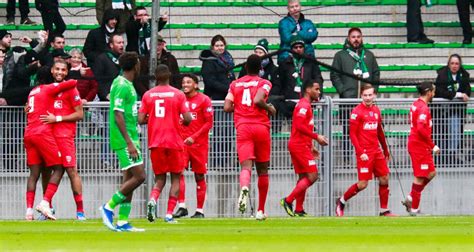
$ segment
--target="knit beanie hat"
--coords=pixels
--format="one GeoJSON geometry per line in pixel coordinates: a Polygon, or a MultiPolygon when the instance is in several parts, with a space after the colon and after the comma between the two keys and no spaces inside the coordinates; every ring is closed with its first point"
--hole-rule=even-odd
{"type": "Polygon", "coordinates": [[[268,54],[268,43],[267,39],[263,38],[265,39],[260,39],[254,49],[259,49],[263,50],[265,54],[268,54]]]}
{"type": "Polygon", "coordinates": [[[296,35],[292,35],[291,39],[290,40],[290,46],[292,47],[297,44],[300,44],[304,46],[304,40],[300,37],[302,36],[296,35]]]}

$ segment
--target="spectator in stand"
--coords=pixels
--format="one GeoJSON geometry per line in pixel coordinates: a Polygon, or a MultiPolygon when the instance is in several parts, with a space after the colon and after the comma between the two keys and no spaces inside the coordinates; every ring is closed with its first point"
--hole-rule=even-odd
{"type": "Polygon", "coordinates": [[[215,35],[211,41],[211,48],[202,51],[199,58],[202,62],[201,72],[204,84],[204,93],[213,100],[224,100],[230,84],[236,78],[233,72],[234,62],[231,54],[226,49],[227,42],[222,35],[215,35]]]}
{"type": "Polygon", "coordinates": [[[0,30],[0,41],[5,44],[3,45],[6,47],[7,51],[11,48],[12,34],[6,30],[0,30]]]}
{"type": "Polygon", "coordinates": [[[85,103],[93,101],[97,94],[98,90],[98,84],[91,69],[84,63],[84,57],[80,48],[74,48],[69,51],[70,57],[71,55],[70,62],[71,67],[68,74],[67,79],[77,79],[77,88],[80,94],[81,100],[85,103]]]}
{"type": "Polygon", "coordinates": [[[52,51],[57,50],[64,50],[65,46],[65,37],[61,34],[53,34],[52,36],[48,36],[50,42],[48,47],[46,47],[38,54],[40,54],[40,58],[42,65],[43,65],[51,67],[52,66],[54,62],[52,54],[52,51]]]}
{"type": "MultiPolygon", "coordinates": [[[[136,7],[134,14],[134,19],[129,20],[126,25],[126,30],[127,42],[126,51],[133,51],[137,52],[141,56],[149,55],[150,42],[151,34],[151,20],[149,16],[145,7],[136,7]]],[[[162,30],[166,24],[168,20],[167,13],[166,15],[161,16],[159,20],[158,31],[162,30]]]]}
{"type": "Polygon", "coordinates": [[[116,32],[116,28],[119,24],[118,17],[113,9],[108,9],[103,15],[103,21],[100,27],[90,30],[85,41],[83,49],[84,54],[87,59],[88,64],[95,72],[95,61],[100,54],[106,51],[109,47],[108,43],[111,35],[116,32]]]}
{"type": "Polygon", "coordinates": [[[472,29],[472,27],[470,19],[470,9],[469,2],[471,5],[473,10],[474,8],[474,0],[456,0],[457,7],[460,21],[463,32],[463,34],[464,38],[462,43],[465,44],[471,44],[472,42],[472,37],[474,33],[472,29]]]}
{"type": "Polygon", "coordinates": [[[291,39],[292,35],[299,35],[304,42],[304,53],[307,55],[315,56],[314,48],[313,48],[312,44],[317,38],[318,32],[315,26],[311,20],[305,18],[301,11],[301,5],[299,0],[288,0],[288,4],[287,7],[288,11],[288,15],[279,21],[280,50],[288,50],[286,51],[282,51],[278,56],[278,62],[279,64],[285,60],[289,55],[291,39]]]}
{"type": "Polygon", "coordinates": [[[136,7],[136,0],[96,0],[96,16],[98,23],[102,26],[105,21],[103,17],[106,16],[106,11],[112,11],[116,14],[118,18],[117,31],[119,33],[125,33],[125,27],[127,23],[132,17],[132,12],[136,7]]]}
{"type": "Polygon", "coordinates": [[[319,66],[313,61],[308,59],[307,57],[312,58],[314,56],[305,54],[305,41],[298,35],[293,35],[291,39],[291,55],[279,65],[279,70],[281,85],[281,89],[280,94],[283,95],[284,99],[274,104],[278,112],[286,118],[291,120],[296,103],[292,101],[285,101],[286,99],[299,100],[302,96],[302,86],[305,81],[314,80],[319,84],[322,94],[323,80],[319,66]]]}
{"type": "MultiPolygon", "coordinates": [[[[6,54],[6,50],[4,45],[3,42],[0,42],[0,96],[1,96],[3,88],[3,65],[5,58],[6,54]]],[[[8,105],[5,99],[4,98],[0,98],[0,106],[8,105]]]]}
{"type": "Polygon", "coordinates": [[[109,39],[109,49],[101,54],[97,57],[96,66],[94,73],[96,77],[98,84],[98,96],[101,101],[110,101],[110,91],[111,85],[114,79],[118,76],[120,72],[120,68],[118,58],[123,54],[124,50],[124,40],[121,34],[112,34],[109,39]]]}
{"type": "Polygon", "coordinates": [[[434,136],[435,140],[439,145],[440,149],[444,150],[441,154],[441,164],[459,164],[462,162],[460,150],[461,149],[467,108],[467,102],[471,94],[470,77],[469,73],[463,68],[462,63],[461,56],[457,54],[453,54],[449,57],[447,65],[437,70],[437,78],[435,84],[436,88],[435,93],[435,98],[442,98],[454,101],[462,101],[465,103],[459,104],[441,104],[434,102],[433,107],[434,130],[435,132],[434,136]]]}
{"type": "Polygon", "coordinates": [[[431,44],[435,42],[428,38],[424,32],[423,22],[421,16],[421,7],[422,5],[421,0],[408,0],[407,3],[406,25],[407,29],[407,41],[416,43],[425,44],[431,44]]]}
{"type": "MultiPolygon", "coordinates": [[[[28,17],[29,11],[30,13],[29,9],[28,0],[19,0],[19,8],[21,16],[21,19],[20,24],[33,25],[37,23],[33,21],[28,17]]],[[[14,25],[15,23],[15,9],[16,1],[14,0],[8,0],[7,5],[6,11],[7,13],[6,17],[7,19],[6,24],[10,25],[14,25]]]]}
{"type": "Polygon", "coordinates": [[[66,29],[66,25],[59,11],[59,4],[58,0],[35,0],[36,8],[41,14],[44,30],[48,31],[50,35],[58,34],[62,35],[66,29]],[[54,29],[53,27],[54,24],[54,29]]]}

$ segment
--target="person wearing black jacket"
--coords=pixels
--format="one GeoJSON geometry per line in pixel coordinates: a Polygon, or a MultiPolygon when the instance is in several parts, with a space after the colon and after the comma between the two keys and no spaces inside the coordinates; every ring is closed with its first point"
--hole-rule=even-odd
{"type": "MultiPolygon", "coordinates": [[[[126,51],[133,51],[137,52],[141,56],[145,55],[149,55],[150,46],[151,30],[151,23],[150,18],[145,7],[137,7],[134,12],[134,19],[132,19],[127,22],[125,30],[126,30],[127,42],[126,51]]],[[[168,19],[167,15],[163,15],[159,20],[158,31],[161,31],[166,24],[168,19]]]]}
{"type": "Polygon", "coordinates": [[[463,32],[463,36],[464,38],[462,43],[465,44],[470,44],[472,43],[472,39],[474,32],[472,29],[472,27],[470,19],[470,6],[468,5],[471,5],[473,10],[474,10],[474,0],[456,0],[457,10],[458,8],[458,13],[461,25],[463,32]]]}
{"type": "MultiPolygon", "coordinates": [[[[457,104],[439,104],[433,103],[433,110],[434,140],[442,150],[446,150],[441,156],[441,164],[452,164],[460,161],[461,153],[459,153],[462,143],[467,106],[465,103],[457,104]]],[[[435,93],[435,98],[442,98],[454,101],[460,101],[467,102],[471,94],[471,87],[469,81],[470,75],[462,66],[461,56],[457,54],[453,54],[449,57],[447,65],[437,70],[437,78],[435,84],[436,88],[435,93]]]]}
{"type": "Polygon", "coordinates": [[[94,72],[95,77],[98,83],[98,96],[101,101],[109,101],[110,95],[110,91],[111,85],[114,79],[119,75],[120,71],[119,61],[118,60],[120,56],[124,51],[124,40],[122,35],[116,34],[111,34],[109,41],[109,49],[99,55],[96,60],[96,66],[94,72]]]}
{"type": "Polygon", "coordinates": [[[66,29],[65,23],[59,11],[59,4],[58,0],[35,0],[35,4],[36,8],[41,14],[43,24],[45,30],[49,32],[49,34],[63,34],[66,29]],[[55,27],[53,30],[53,23],[55,27]]]}
{"type": "Polygon", "coordinates": [[[108,44],[110,36],[114,33],[119,22],[118,17],[116,13],[113,9],[109,9],[104,12],[102,25],[98,28],[89,31],[88,35],[87,35],[83,49],[84,54],[87,60],[88,65],[94,70],[95,66],[95,61],[100,54],[104,52],[109,48],[108,44]]]}

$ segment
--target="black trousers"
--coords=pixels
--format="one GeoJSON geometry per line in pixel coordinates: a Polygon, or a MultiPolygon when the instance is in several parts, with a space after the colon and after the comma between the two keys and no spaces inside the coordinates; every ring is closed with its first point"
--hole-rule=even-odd
{"type": "MultiPolygon", "coordinates": [[[[29,13],[29,9],[28,0],[19,0],[19,8],[21,16],[22,20],[23,19],[27,18],[29,13]]],[[[7,5],[7,18],[14,18],[15,16],[15,8],[16,0],[8,0],[7,5]]]]}
{"type": "Polygon", "coordinates": [[[415,41],[423,39],[427,38],[426,37],[421,16],[421,1],[419,0],[408,0],[407,3],[407,12],[406,16],[407,22],[406,24],[407,28],[407,40],[408,42],[415,41]]]}
{"type": "Polygon", "coordinates": [[[472,40],[473,33],[472,26],[470,20],[470,5],[469,7],[470,3],[472,7],[474,10],[474,0],[457,0],[456,2],[460,21],[463,32],[464,39],[468,40],[472,40]]]}
{"type": "Polygon", "coordinates": [[[58,9],[53,9],[51,10],[41,11],[41,15],[44,27],[44,30],[49,31],[50,34],[63,34],[66,29],[66,26],[64,21],[58,9]],[[55,25],[55,29],[53,28],[53,24],[55,25]]]}

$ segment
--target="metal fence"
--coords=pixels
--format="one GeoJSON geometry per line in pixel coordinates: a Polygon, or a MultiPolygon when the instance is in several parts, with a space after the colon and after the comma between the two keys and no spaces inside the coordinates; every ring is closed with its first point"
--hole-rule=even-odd
{"type": "MultiPolygon", "coordinates": [[[[431,105],[434,120],[435,140],[442,150],[442,155],[434,160],[439,174],[423,193],[421,207],[423,212],[440,215],[474,213],[474,102],[460,103],[437,100],[431,105]]],[[[335,200],[357,179],[354,153],[346,130],[350,111],[360,100],[334,100],[327,97],[314,106],[316,132],[330,137],[330,145],[321,149],[322,157],[318,162],[320,178],[307,192],[305,210],[313,216],[333,216],[335,200]]],[[[98,217],[98,207],[107,200],[118,188],[121,182],[121,175],[115,155],[110,151],[108,129],[108,103],[92,103],[85,106],[86,116],[78,125],[76,141],[78,169],[83,182],[83,193],[85,210],[88,217],[98,217]]],[[[239,165],[235,148],[235,137],[232,115],[222,112],[222,102],[214,102],[215,114],[214,127],[211,131],[208,173],[207,177],[208,185],[204,214],[209,217],[241,217],[237,210],[237,200],[239,192],[239,165]]],[[[29,174],[22,142],[25,119],[22,107],[0,107],[0,219],[20,219],[24,218],[26,181],[29,174]]],[[[407,137],[409,133],[409,108],[414,99],[378,99],[377,104],[381,108],[386,133],[392,156],[389,166],[391,170],[390,186],[391,192],[389,206],[395,213],[404,214],[404,209],[401,205],[403,187],[404,194],[409,193],[413,178],[410,159],[406,149],[407,137]]],[[[291,191],[296,181],[287,146],[292,120],[278,117],[272,119],[272,152],[270,168],[270,186],[266,208],[268,216],[286,216],[285,212],[279,207],[279,200],[291,191]]],[[[375,181],[347,204],[346,215],[376,215],[378,211],[378,187],[375,181]]],[[[153,181],[147,148],[146,128],[142,127],[142,147],[148,179],[134,194],[132,215],[139,218],[145,215],[145,206],[153,181]]],[[[58,218],[75,218],[75,205],[66,173],[53,202],[58,218]]],[[[190,212],[194,211],[196,203],[194,178],[192,172],[186,171],[186,203],[190,212]]],[[[159,214],[165,216],[169,183],[165,188],[158,205],[159,214]]],[[[252,205],[256,207],[258,192],[256,185],[257,178],[255,170],[252,177],[251,197],[252,205]]],[[[43,193],[38,182],[35,204],[39,202],[43,193]]]]}

